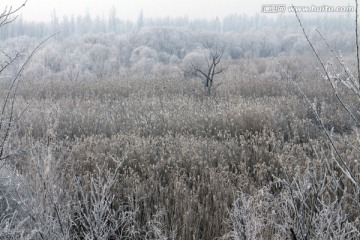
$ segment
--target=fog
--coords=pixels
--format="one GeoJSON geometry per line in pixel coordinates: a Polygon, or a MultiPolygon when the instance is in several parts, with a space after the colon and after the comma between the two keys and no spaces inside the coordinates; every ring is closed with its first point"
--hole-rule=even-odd
{"type": "MultiPolygon", "coordinates": [[[[230,14],[245,14],[252,15],[257,13],[261,13],[261,6],[264,4],[283,4],[287,6],[296,5],[313,5],[320,6],[324,4],[331,6],[345,5],[354,5],[353,1],[331,1],[319,0],[313,1],[307,0],[303,1],[297,0],[256,0],[252,1],[234,0],[199,0],[195,1],[189,0],[173,0],[169,1],[165,0],[117,0],[119,1],[111,0],[94,1],[80,0],[73,1],[67,0],[58,1],[56,0],[28,0],[26,8],[21,13],[24,19],[31,21],[49,21],[55,12],[61,18],[65,15],[69,16],[74,15],[76,16],[88,14],[93,17],[106,17],[112,8],[115,7],[119,18],[126,20],[130,20],[134,21],[142,9],[146,17],[165,17],[169,16],[173,17],[188,16],[190,19],[195,18],[222,18],[230,14]]],[[[1,3],[2,6],[17,6],[24,2],[24,0],[6,0],[1,3]]]]}

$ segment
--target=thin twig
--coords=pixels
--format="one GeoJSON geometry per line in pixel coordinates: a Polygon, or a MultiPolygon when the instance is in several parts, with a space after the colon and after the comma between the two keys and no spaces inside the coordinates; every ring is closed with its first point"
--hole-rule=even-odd
{"type": "Polygon", "coordinates": [[[57,32],[48,37],[38,44],[35,48],[30,54],[27,58],[14,78],[10,87],[3,106],[1,116],[0,126],[0,130],[1,130],[3,126],[2,124],[5,113],[5,109],[6,109],[8,104],[11,104],[10,109],[10,114],[8,123],[6,127],[5,132],[0,148],[0,158],[2,158],[4,154],[4,152],[5,144],[9,136],[11,127],[12,127],[13,122],[14,106],[16,98],[17,92],[18,87],[20,82],[20,78],[25,68],[28,64],[32,58],[40,49],[47,41],[59,33],[60,32],[57,32]],[[11,93],[12,93],[12,97],[10,98],[11,93]]]}
{"type": "Polygon", "coordinates": [[[2,65],[0,68],[0,74],[9,66],[17,59],[20,57],[23,51],[23,50],[16,52],[15,56],[11,56],[4,51],[1,52],[9,59],[5,62],[5,65],[2,65]]]}
{"type": "Polygon", "coordinates": [[[351,73],[348,70],[344,64],[344,63],[335,52],[329,44],[325,38],[318,29],[315,29],[315,30],[319,35],[327,46],[330,51],[331,51],[333,55],[339,63],[343,69],[347,76],[350,80],[353,87],[349,87],[354,93],[360,96],[360,92],[358,88],[357,90],[355,83],[354,82],[354,78],[353,78],[351,73]],[[355,90],[354,88],[355,86],[355,90]]]}
{"type": "Polygon", "coordinates": [[[343,102],[339,95],[338,95],[337,91],[331,81],[331,79],[328,72],[327,71],[325,66],[317,52],[310,40],[303,26],[301,21],[295,8],[293,6],[294,12],[301,28],[306,38],[306,39],[310,46],[313,52],[321,65],[327,79],[329,81],[335,95],[338,100],[347,113],[349,114],[354,121],[358,127],[360,127],[360,123],[350,111],[347,107],[343,102]]]}
{"type": "Polygon", "coordinates": [[[285,70],[282,66],[276,59],[272,58],[274,62],[278,65],[281,70],[287,77],[295,86],[304,98],[314,113],[317,120],[320,124],[329,141],[335,152],[338,158],[339,159],[333,158],[335,159],[337,164],[340,169],[348,178],[354,185],[360,189],[360,184],[358,183],[348,167],[340,154],[340,153],[328,131],[325,127],[323,122],[318,114],[318,112],[309,99],[299,86],[291,77],[285,70]]]}
{"type": "Polygon", "coordinates": [[[25,0],[24,3],[17,8],[13,10],[12,7],[5,7],[4,11],[0,14],[0,27],[1,27],[10,23],[11,23],[16,20],[18,16],[14,16],[12,19],[11,17],[26,5],[27,1],[28,0],[25,0]]]}

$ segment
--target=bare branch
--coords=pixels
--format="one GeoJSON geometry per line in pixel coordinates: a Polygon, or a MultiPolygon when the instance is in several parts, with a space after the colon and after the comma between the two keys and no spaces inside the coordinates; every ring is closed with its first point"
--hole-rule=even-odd
{"type": "Polygon", "coordinates": [[[332,83],[331,79],[327,70],[323,62],[319,56],[316,50],[310,40],[302,24],[297,12],[295,8],[293,7],[295,14],[300,26],[302,29],[304,35],[313,52],[321,65],[321,66],[325,73],[326,79],[329,81],[335,95],[338,100],[342,106],[351,117],[354,121],[358,127],[360,127],[360,123],[350,111],[344,103],[338,94],[336,90],[334,85],[332,83]]]}
{"type": "Polygon", "coordinates": [[[5,64],[0,66],[0,74],[9,66],[17,59],[20,57],[23,51],[24,50],[17,52],[16,52],[15,56],[10,56],[10,54],[8,54],[2,50],[2,53],[7,57],[7,61],[6,59],[5,64]]]}
{"type": "MultiPolygon", "coordinates": [[[[320,36],[327,46],[328,48],[332,53],[343,69],[346,74],[348,78],[349,79],[350,79],[352,87],[350,87],[350,91],[351,90],[356,94],[360,96],[360,91],[356,88],[356,84],[352,76],[349,72],[344,64],[344,62],[340,60],[339,56],[337,56],[337,55],[331,47],[325,38],[318,29],[315,29],[315,30],[320,36]]],[[[341,80],[342,82],[344,81],[342,80],[341,80]]]]}
{"type": "Polygon", "coordinates": [[[32,51],[23,64],[12,81],[12,83],[9,89],[3,105],[2,107],[0,119],[0,130],[4,129],[5,133],[1,140],[2,140],[2,142],[0,146],[0,159],[3,157],[4,153],[5,145],[10,133],[13,123],[14,107],[16,99],[17,91],[20,82],[20,78],[25,68],[28,64],[32,58],[48,40],[55,36],[58,32],[54,34],[45,39],[35,47],[36,48],[32,51]],[[9,117],[8,115],[9,120],[7,122],[5,126],[4,125],[4,120],[6,116],[5,112],[8,108],[9,105],[9,117]]]}
{"type": "Polygon", "coordinates": [[[326,136],[334,150],[337,156],[337,158],[334,157],[335,161],[340,169],[354,185],[358,188],[360,188],[360,184],[356,179],[346,164],[339,152],[333,140],[320,117],[316,109],[313,105],[309,99],[299,86],[290,76],[278,61],[273,58],[272,58],[274,62],[278,65],[281,70],[287,77],[295,86],[301,94],[314,113],[317,120],[320,124],[326,136]]]}
{"type": "Polygon", "coordinates": [[[12,9],[12,7],[5,7],[4,11],[0,14],[0,27],[1,27],[12,22],[16,20],[17,16],[11,17],[15,14],[26,5],[27,1],[28,0],[25,0],[24,3],[15,9],[12,9]]]}
{"type": "MultiPolygon", "coordinates": [[[[196,73],[200,73],[202,75],[206,78],[207,78],[207,76],[202,70],[197,67],[195,67],[191,62],[191,64],[193,68],[196,72],[196,73]]],[[[196,75],[200,77],[202,76],[198,75],[196,75]]]]}

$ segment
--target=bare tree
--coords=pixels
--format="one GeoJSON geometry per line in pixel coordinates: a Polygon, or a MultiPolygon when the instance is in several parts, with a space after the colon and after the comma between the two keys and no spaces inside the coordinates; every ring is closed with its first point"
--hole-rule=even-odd
{"type": "Polygon", "coordinates": [[[225,50],[225,47],[218,47],[218,45],[213,46],[209,44],[206,45],[210,48],[210,52],[208,55],[204,55],[207,62],[207,71],[204,70],[199,67],[192,64],[191,65],[195,72],[195,75],[200,78],[203,79],[206,92],[210,95],[212,90],[214,87],[218,87],[220,84],[216,86],[214,86],[214,79],[215,75],[217,75],[223,72],[224,68],[217,69],[218,65],[220,62],[222,58],[223,54],[225,50]]]}

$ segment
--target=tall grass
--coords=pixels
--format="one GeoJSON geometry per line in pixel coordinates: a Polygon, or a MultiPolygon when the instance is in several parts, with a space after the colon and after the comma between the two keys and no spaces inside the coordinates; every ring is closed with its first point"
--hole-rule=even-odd
{"type": "MultiPolygon", "coordinates": [[[[195,79],[174,79],[165,75],[151,79],[132,77],[107,78],[100,82],[90,81],[53,81],[44,86],[42,81],[29,81],[20,86],[14,114],[20,114],[23,107],[32,102],[31,107],[16,124],[8,148],[23,150],[10,158],[1,169],[5,172],[1,181],[2,191],[6,193],[1,199],[2,214],[0,220],[2,225],[1,238],[10,239],[212,239],[221,237],[231,239],[285,238],[298,229],[309,230],[314,238],[328,226],[323,220],[336,214],[339,227],[331,225],[333,237],[356,236],[360,227],[357,215],[357,202],[350,197],[354,189],[350,185],[336,186],[333,178],[343,178],[333,165],[324,165],[324,159],[331,158],[333,153],[315,117],[291,84],[283,81],[281,73],[268,67],[260,74],[239,70],[239,65],[248,63],[241,61],[227,69],[219,81],[223,83],[212,96],[205,96],[200,82],[195,79]],[[296,215],[294,209],[303,209],[306,219],[296,215]],[[319,211],[314,215],[306,208],[315,206],[319,211]],[[326,197],[318,198],[319,192],[326,193],[326,197]]],[[[320,115],[337,136],[335,140],[340,143],[348,141],[358,145],[358,136],[353,123],[335,103],[335,99],[314,73],[311,82],[302,77],[297,78],[298,83],[316,104],[320,115]]],[[[341,154],[348,156],[349,166],[355,171],[358,167],[356,149],[341,149],[341,154]]],[[[351,109],[359,109],[359,103],[354,95],[344,94],[345,98],[352,102],[351,109]]],[[[257,59],[264,67],[271,64],[271,59],[257,59]]],[[[310,68],[313,64],[304,62],[303,68],[310,68]]]]}

